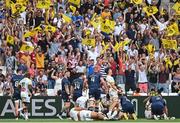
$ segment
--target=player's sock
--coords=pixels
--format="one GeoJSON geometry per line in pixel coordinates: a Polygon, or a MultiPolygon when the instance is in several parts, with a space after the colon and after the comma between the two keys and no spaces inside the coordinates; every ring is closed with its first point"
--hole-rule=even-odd
{"type": "Polygon", "coordinates": [[[115,110],[111,116],[111,119],[115,119],[114,118],[117,114],[118,112],[115,110]]]}
{"type": "Polygon", "coordinates": [[[153,115],[153,117],[155,120],[159,120],[159,118],[155,115],[153,115]]]}
{"type": "Polygon", "coordinates": [[[126,121],[127,119],[128,121],[128,117],[126,113],[123,114],[123,115],[126,121]]]}
{"type": "Polygon", "coordinates": [[[112,110],[108,110],[110,111],[107,113],[108,118],[110,118],[112,113],[112,110]]]}
{"type": "Polygon", "coordinates": [[[168,118],[166,114],[164,112],[163,117],[165,120],[168,120],[168,118]]]}
{"type": "Polygon", "coordinates": [[[26,112],[24,113],[25,117],[25,120],[28,120],[28,113],[26,112]]]}
{"type": "Polygon", "coordinates": [[[133,113],[132,116],[134,120],[137,120],[137,117],[135,113],[133,113]]]}

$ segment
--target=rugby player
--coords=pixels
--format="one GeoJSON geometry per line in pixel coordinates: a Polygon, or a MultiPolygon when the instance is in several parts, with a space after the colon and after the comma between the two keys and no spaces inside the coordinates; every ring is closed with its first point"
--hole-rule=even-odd
{"type": "Polygon", "coordinates": [[[26,121],[27,119],[28,121],[28,108],[30,104],[30,99],[32,96],[32,91],[33,93],[32,86],[32,80],[30,78],[30,74],[27,73],[24,77],[26,77],[22,79],[19,84],[20,84],[21,96],[23,106],[23,110],[24,114],[23,115],[26,121]]]}
{"type": "Polygon", "coordinates": [[[12,97],[14,101],[15,105],[15,119],[18,120],[19,114],[19,110],[18,112],[19,108],[20,100],[21,100],[20,91],[19,84],[20,82],[24,77],[22,73],[24,72],[20,69],[17,69],[17,74],[13,74],[12,76],[11,83],[12,81],[13,91],[13,96],[12,97]]]}

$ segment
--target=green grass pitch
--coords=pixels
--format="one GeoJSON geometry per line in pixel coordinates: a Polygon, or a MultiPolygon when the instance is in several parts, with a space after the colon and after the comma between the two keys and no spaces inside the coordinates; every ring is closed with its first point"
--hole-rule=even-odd
{"type": "MultiPolygon", "coordinates": [[[[25,122],[30,123],[45,123],[49,122],[50,123],[54,122],[65,123],[78,123],[71,120],[65,119],[67,120],[52,119],[30,119],[26,121],[22,119],[17,120],[17,121],[14,119],[0,119],[0,123],[8,123],[12,122],[13,123],[18,123],[20,122],[27,123],[25,122]]],[[[126,120],[112,121],[91,121],[89,122],[96,123],[114,123],[112,122],[117,123],[117,122],[126,123],[134,123],[132,122],[139,123],[137,122],[144,123],[144,122],[151,123],[158,123],[160,122],[165,123],[163,122],[168,123],[172,123],[177,122],[175,123],[180,123],[180,119],[170,120],[159,120],[157,121],[153,120],[139,119],[135,121],[134,120],[130,120],[124,121],[126,120]]]]}

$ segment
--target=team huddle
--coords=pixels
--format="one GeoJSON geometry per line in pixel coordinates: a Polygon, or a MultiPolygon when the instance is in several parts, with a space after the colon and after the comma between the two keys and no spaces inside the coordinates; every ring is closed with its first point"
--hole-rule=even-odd
{"type": "MultiPolygon", "coordinates": [[[[69,117],[75,121],[80,121],[103,120],[119,120],[123,119],[126,120],[130,119],[137,120],[137,117],[135,113],[135,108],[132,102],[122,93],[121,89],[116,87],[114,83],[114,79],[110,76],[112,72],[111,69],[106,70],[108,74],[105,81],[99,73],[94,73],[87,78],[82,74],[76,79],[71,82],[69,80],[70,72],[66,71],[62,80],[62,89],[57,91],[57,96],[61,96],[64,103],[62,109],[58,115],[61,120],[62,118],[62,113],[66,114],[66,117],[69,117]],[[103,87],[106,90],[104,94],[102,92],[103,87]]],[[[12,81],[14,89],[13,99],[15,103],[15,109],[16,119],[17,121],[19,116],[23,116],[26,121],[28,118],[28,106],[30,103],[30,98],[33,96],[32,81],[29,77],[28,74],[22,75],[22,70],[18,69],[16,74],[12,75],[12,81]],[[20,99],[22,103],[22,108],[19,108],[20,99]]],[[[168,112],[166,102],[161,95],[161,92],[159,92],[158,95],[148,97],[144,102],[146,103],[145,112],[145,117],[149,119],[153,119],[158,120],[159,118],[168,119],[168,112]]],[[[95,71],[98,69],[95,66],[95,71]]]]}

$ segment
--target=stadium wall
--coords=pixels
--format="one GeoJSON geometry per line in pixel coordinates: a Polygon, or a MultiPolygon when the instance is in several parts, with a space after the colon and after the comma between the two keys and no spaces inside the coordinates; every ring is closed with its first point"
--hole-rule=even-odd
{"type": "MultiPolygon", "coordinates": [[[[31,102],[29,112],[30,112],[29,114],[31,118],[56,118],[57,114],[58,114],[62,107],[62,102],[60,97],[47,96],[45,97],[33,97],[31,100],[31,102]]],[[[9,97],[1,97],[0,95],[0,119],[14,118],[14,105],[12,99],[9,97]]],[[[180,112],[179,107],[180,101],[180,97],[177,97],[173,96],[171,97],[165,97],[165,99],[166,99],[169,111],[169,115],[178,118],[180,118],[180,112]]],[[[135,106],[136,112],[139,118],[144,118],[144,108],[145,104],[143,102],[144,99],[148,97],[128,97],[135,106]]]]}

